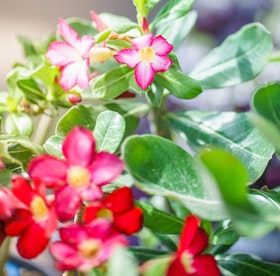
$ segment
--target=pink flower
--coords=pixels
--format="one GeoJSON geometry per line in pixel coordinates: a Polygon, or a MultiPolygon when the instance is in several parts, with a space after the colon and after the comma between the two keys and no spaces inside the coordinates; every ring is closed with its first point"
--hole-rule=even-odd
{"type": "Polygon", "coordinates": [[[148,33],[132,40],[132,44],[133,48],[124,49],[114,56],[116,60],[120,63],[124,63],[131,68],[136,68],[134,73],[137,84],[143,89],[146,89],[153,81],[155,73],[167,71],[171,65],[172,61],[167,55],[173,50],[173,46],[166,41],[166,39],[161,36],[153,37],[152,33],[148,33]]]}
{"type": "Polygon", "coordinates": [[[27,180],[20,176],[15,176],[12,181],[12,192],[22,203],[23,207],[15,209],[12,216],[4,223],[5,227],[4,228],[6,235],[11,236],[19,236],[17,246],[18,251],[21,256],[28,259],[33,258],[40,254],[45,249],[49,242],[51,235],[57,228],[57,218],[54,207],[53,198],[46,198],[44,186],[42,183],[29,183],[27,180]],[[30,185],[33,184],[33,187],[30,185]]]}
{"type": "Polygon", "coordinates": [[[209,276],[207,275],[216,276],[221,276],[220,272],[216,262],[213,256],[209,254],[202,254],[203,250],[207,247],[208,243],[208,236],[206,232],[201,228],[199,226],[200,221],[195,215],[191,215],[186,218],[184,228],[182,232],[177,252],[174,255],[166,275],[169,276],[209,276]]]}
{"type": "Polygon", "coordinates": [[[99,219],[90,224],[84,225],[72,224],[64,228],[60,229],[60,235],[61,241],[57,241],[50,245],[50,250],[56,261],[57,268],[62,271],[76,269],[82,272],[88,272],[92,268],[99,266],[109,259],[115,247],[119,245],[127,245],[127,240],[121,235],[113,231],[110,222],[105,219],[99,219]]]}
{"type": "Polygon", "coordinates": [[[105,152],[96,153],[95,148],[95,141],[91,132],[87,129],[80,127],[74,127],[66,137],[63,143],[62,148],[65,160],[58,159],[48,155],[43,155],[36,158],[30,162],[28,171],[31,178],[40,180],[46,183],[48,187],[55,188],[56,206],[56,210],[61,221],[65,221],[72,219],[81,205],[82,201],[87,202],[91,202],[102,197],[103,193],[100,188],[103,185],[111,183],[117,176],[122,173],[124,165],[122,161],[115,155],[105,152]]]}
{"type": "Polygon", "coordinates": [[[89,36],[85,35],[79,38],[77,32],[70,27],[65,20],[59,19],[58,29],[60,33],[65,40],[65,42],[60,41],[56,41],[51,43],[47,52],[46,55],[50,62],[52,64],[61,68],[61,73],[60,84],[64,90],[71,90],[76,84],[82,89],[86,89],[89,85],[89,76],[88,72],[90,63],[89,54],[91,49],[94,44],[94,38],[89,36]]]}

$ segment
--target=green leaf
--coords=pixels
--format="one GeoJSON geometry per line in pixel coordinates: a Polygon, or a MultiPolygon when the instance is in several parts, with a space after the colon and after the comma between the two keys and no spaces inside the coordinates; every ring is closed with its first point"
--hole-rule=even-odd
{"type": "Polygon", "coordinates": [[[222,269],[223,275],[229,275],[242,276],[246,275],[263,276],[276,276],[280,275],[280,265],[273,263],[265,262],[252,256],[247,255],[243,254],[223,254],[215,256],[217,261],[220,268],[222,269]],[[230,272],[232,274],[226,274],[230,272]]]}
{"type": "Polygon", "coordinates": [[[94,36],[99,33],[98,32],[91,21],[85,20],[81,18],[75,17],[67,19],[68,24],[77,32],[80,37],[81,37],[84,35],[94,36]]]}
{"type": "Polygon", "coordinates": [[[239,31],[232,35],[228,36],[222,44],[213,50],[199,62],[193,70],[190,76],[200,81],[203,88],[208,89],[232,86],[255,78],[261,71],[268,60],[272,50],[272,41],[271,34],[266,30],[264,26],[259,23],[253,23],[242,27],[239,31]]]}
{"type": "Polygon", "coordinates": [[[34,103],[36,104],[37,102],[45,99],[45,95],[41,90],[37,84],[34,80],[35,79],[29,78],[31,79],[27,79],[19,80],[17,83],[18,86],[24,94],[26,98],[29,102],[34,103]]]}
{"type": "Polygon", "coordinates": [[[217,245],[231,245],[235,243],[239,238],[240,237],[234,229],[232,224],[231,220],[227,220],[220,222],[215,228],[212,234],[211,241],[212,244],[217,245]]]}
{"type": "Polygon", "coordinates": [[[194,150],[198,150],[203,147],[217,147],[229,151],[234,155],[240,159],[249,171],[248,184],[255,182],[262,174],[266,167],[274,152],[274,148],[273,147],[252,124],[249,119],[249,114],[245,113],[227,112],[214,112],[192,111],[188,111],[184,113],[169,113],[167,117],[171,125],[186,141],[189,146],[194,150]]]}
{"type": "Polygon", "coordinates": [[[170,252],[157,249],[155,249],[148,247],[134,246],[130,246],[129,249],[130,252],[132,252],[137,261],[138,261],[142,263],[154,258],[158,257],[162,255],[166,255],[170,252]]]}
{"type": "Polygon", "coordinates": [[[49,137],[46,141],[43,146],[47,153],[58,158],[60,158],[63,156],[62,149],[63,138],[62,137],[57,135],[52,135],[54,136],[49,137]]]}
{"type": "Polygon", "coordinates": [[[62,137],[66,136],[67,134],[73,127],[78,126],[82,126],[87,128],[93,131],[95,126],[96,119],[99,113],[104,110],[103,108],[95,107],[88,105],[77,105],[79,106],[74,106],[67,111],[60,119],[56,127],[55,134],[62,137]]]}
{"type": "Polygon", "coordinates": [[[158,233],[165,234],[180,234],[184,223],[182,220],[173,215],[169,213],[167,213],[155,208],[152,206],[146,203],[142,202],[137,202],[137,206],[139,207],[143,210],[144,220],[144,226],[158,233]]]}
{"type": "Polygon", "coordinates": [[[158,13],[150,25],[151,29],[152,29],[164,23],[172,21],[181,17],[188,13],[191,8],[193,4],[194,0],[171,0],[166,3],[166,4],[158,13]]]}
{"type": "Polygon", "coordinates": [[[171,22],[173,24],[167,23],[162,24],[157,27],[157,35],[162,35],[168,42],[174,46],[174,50],[178,48],[183,41],[190,32],[194,26],[196,22],[197,18],[197,12],[195,11],[191,11],[185,15],[171,22]]]}
{"type": "Polygon", "coordinates": [[[11,183],[12,174],[9,170],[5,168],[6,169],[1,169],[0,172],[0,186],[4,186],[9,187],[11,183]]]}
{"type": "Polygon", "coordinates": [[[195,160],[181,148],[170,141],[160,137],[152,135],[145,135],[141,136],[132,136],[124,141],[122,153],[128,169],[134,178],[138,187],[151,194],[161,195],[176,200],[196,214],[206,219],[213,220],[218,220],[226,218],[226,214],[218,197],[209,190],[207,185],[203,185],[202,176],[195,160]]]}
{"type": "Polygon", "coordinates": [[[195,97],[199,95],[202,91],[200,84],[198,81],[176,71],[172,69],[169,70],[163,73],[159,73],[155,75],[155,81],[163,87],[165,88],[172,94],[178,98],[186,99],[190,99],[195,97]]]}
{"type": "Polygon", "coordinates": [[[91,91],[87,90],[87,94],[85,96],[88,98],[93,98],[103,100],[111,100],[128,90],[130,78],[134,71],[128,67],[124,65],[125,66],[120,66],[107,73],[105,73],[98,77],[94,78],[93,83],[92,81],[91,91]]]}
{"type": "Polygon", "coordinates": [[[123,117],[119,113],[109,110],[108,110],[99,114],[96,120],[94,131],[94,136],[97,143],[97,147],[98,151],[105,151],[113,153],[117,150],[119,146],[122,141],[125,131],[125,121],[123,117]]]}
{"type": "Polygon", "coordinates": [[[228,212],[232,218],[233,226],[241,235],[256,238],[263,236],[274,228],[280,225],[280,216],[279,212],[280,208],[280,195],[276,192],[271,192],[257,191],[253,190],[248,194],[246,183],[246,171],[241,162],[229,153],[214,149],[205,151],[200,154],[200,159],[206,167],[211,175],[208,179],[204,179],[214,193],[217,188],[218,188],[228,212]]]}
{"type": "Polygon", "coordinates": [[[108,264],[108,271],[107,276],[138,276],[137,270],[137,266],[134,261],[134,260],[128,251],[128,250],[123,247],[118,246],[120,247],[115,248],[113,254],[110,258],[108,264]]]}
{"type": "Polygon", "coordinates": [[[37,53],[37,52],[31,39],[23,36],[18,36],[17,39],[18,41],[21,45],[23,49],[24,55],[26,57],[33,55],[36,55],[37,53]]]}
{"type": "Polygon", "coordinates": [[[0,91],[0,113],[4,112],[8,112],[9,110],[9,108],[7,104],[7,101],[9,94],[10,93],[6,92],[0,91]]]}
{"type": "Polygon", "coordinates": [[[155,83],[152,83],[151,85],[151,89],[148,90],[145,94],[148,102],[152,105],[158,107],[160,107],[162,103],[163,97],[163,88],[155,83]]]}
{"type": "Polygon", "coordinates": [[[33,131],[33,122],[31,118],[25,113],[22,113],[19,112],[15,113],[9,113],[5,119],[4,124],[5,131],[9,134],[11,134],[21,136],[31,136],[31,135],[33,131]]]}
{"type": "Polygon", "coordinates": [[[251,106],[254,111],[258,116],[253,116],[252,119],[253,123],[259,128],[263,135],[271,141],[276,148],[279,154],[280,150],[280,103],[280,82],[273,82],[260,87],[256,90],[252,98],[251,106]]]}

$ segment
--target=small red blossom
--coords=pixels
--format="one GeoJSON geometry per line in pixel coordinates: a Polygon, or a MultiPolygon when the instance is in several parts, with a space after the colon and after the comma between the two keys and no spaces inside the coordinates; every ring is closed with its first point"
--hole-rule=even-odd
{"type": "Polygon", "coordinates": [[[134,205],[134,200],[133,195],[131,189],[127,187],[123,187],[114,191],[108,195],[102,200],[94,202],[92,205],[86,206],[83,216],[84,223],[88,223],[92,221],[97,218],[104,217],[112,221],[114,227],[117,231],[127,235],[130,235],[140,230],[142,226],[143,222],[143,215],[142,210],[134,205]]]}
{"type": "Polygon", "coordinates": [[[127,241],[123,235],[121,235],[114,231],[109,221],[105,219],[98,219],[91,223],[84,225],[72,224],[60,229],[60,235],[61,241],[57,241],[50,245],[50,250],[56,261],[57,268],[62,271],[76,269],[82,272],[88,272],[93,268],[99,266],[108,260],[112,254],[115,247],[120,245],[125,246],[127,245],[127,241]]]}
{"type": "Polygon", "coordinates": [[[164,72],[168,70],[172,63],[172,60],[167,56],[173,49],[173,45],[169,44],[166,39],[161,36],[153,37],[153,33],[148,33],[142,36],[132,39],[132,44],[133,48],[122,49],[114,56],[118,63],[122,63],[126,64],[129,68],[135,68],[134,74],[136,82],[140,88],[145,89],[153,82],[155,74],[159,72],[164,72]]]}
{"type": "Polygon", "coordinates": [[[87,203],[104,197],[100,187],[103,185],[108,184],[121,174],[124,166],[123,162],[116,156],[107,152],[96,152],[95,141],[91,132],[87,129],[80,127],[74,127],[66,137],[62,146],[62,151],[66,159],[60,159],[47,155],[43,155],[36,158],[30,162],[28,171],[31,178],[40,180],[47,184],[48,187],[55,188],[56,210],[60,220],[65,221],[72,219],[81,205],[82,201],[87,203]]]}
{"type": "Polygon", "coordinates": [[[57,218],[54,207],[53,198],[46,197],[45,190],[42,185],[42,183],[30,183],[24,178],[20,176],[15,176],[12,180],[12,193],[20,200],[24,207],[15,209],[12,216],[7,220],[5,221],[5,225],[4,229],[7,236],[18,236],[17,248],[20,255],[25,258],[30,259],[35,257],[41,253],[48,245],[51,235],[57,228],[57,218]]]}
{"type": "Polygon", "coordinates": [[[167,271],[167,276],[208,276],[221,276],[220,272],[216,262],[213,256],[209,254],[202,254],[203,250],[208,246],[208,235],[203,229],[199,227],[200,221],[195,215],[191,215],[186,218],[184,227],[181,236],[177,252],[174,255],[170,265],[167,271]]]}

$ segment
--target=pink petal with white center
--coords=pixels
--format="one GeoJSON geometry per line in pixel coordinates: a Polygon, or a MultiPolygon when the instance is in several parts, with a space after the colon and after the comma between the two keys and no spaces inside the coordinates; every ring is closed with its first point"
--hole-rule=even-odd
{"type": "Polygon", "coordinates": [[[105,152],[101,152],[97,154],[94,162],[93,165],[88,168],[91,173],[92,179],[92,181],[95,185],[100,186],[111,183],[111,181],[112,181],[118,177],[122,172],[124,168],[124,164],[122,160],[121,160],[116,156],[112,154],[105,152]]]}
{"type": "Polygon", "coordinates": [[[88,55],[90,51],[93,46],[95,41],[93,37],[86,35],[82,36],[82,37],[80,41],[80,49],[79,47],[82,57],[84,58],[88,58],[88,55]]]}
{"type": "Polygon", "coordinates": [[[133,39],[132,40],[133,49],[138,50],[139,50],[146,47],[150,47],[152,45],[153,39],[153,35],[152,33],[148,33],[144,35],[133,39]]]}
{"type": "Polygon", "coordinates": [[[62,146],[62,150],[65,157],[67,161],[71,166],[75,165],[85,167],[91,164],[95,157],[95,141],[93,135],[91,131],[85,128],[81,127],[74,127],[68,134],[65,139],[62,146]]]}
{"type": "Polygon", "coordinates": [[[49,59],[50,63],[56,66],[65,66],[69,64],[74,62],[81,61],[82,59],[81,55],[77,50],[67,43],[63,42],[52,42],[50,45],[46,54],[46,57],[49,59]]]}
{"type": "Polygon", "coordinates": [[[31,160],[29,164],[28,171],[30,178],[36,180],[40,180],[46,183],[48,186],[57,187],[62,185],[65,184],[67,171],[68,167],[66,163],[62,160],[57,159],[54,157],[47,155],[41,155],[31,160]]]}
{"type": "Polygon", "coordinates": [[[152,43],[151,48],[155,51],[156,55],[160,55],[160,56],[169,54],[173,49],[173,45],[169,44],[166,40],[165,38],[160,35],[154,38],[152,43]]]}
{"type": "Polygon", "coordinates": [[[80,207],[81,205],[81,200],[80,196],[75,189],[72,188],[68,186],[66,186],[61,188],[55,192],[55,199],[56,204],[55,207],[59,220],[63,222],[67,221],[73,218],[80,207]]]}
{"type": "Polygon", "coordinates": [[[163,56],[155,56],[152,63],[151,62],[151,66],[154,72],[164,72],[168,70],[172,63],[172,61],[169,57],[163,56]]]}
{"type": "Polygon", "coordinates": [[[133,49],[124,49],[120,51],[119,50],[118,54],[114,55],[115,60],[116,59],[118,63],[122,63],[127,64],[130,68],[134,68],[140,61],[140,57],[138,51],[136,51],[133,49]]]}
{"type": "Polygon", "coordinates": [[[65,40],[67,42],[71,45],[76,48],[79,48],[79,38],[77,33],[66,21],[61,18],[59,18],[59,22],[58,29],[61,35],[65,40]]]}
{"type": "Polygon", "coordinates": [[[61,85],[63,89],[67,91],[71,89],[77,84],[81,89],[85,89],[89,86],[88,65],[88,61],[84,60],[83,62],[76,62],[69,64],[65,67],[62,69],[60,81],[60,85],[61,85]]]}
{"type": "Polygon", "coordinates": [[[152,83],[154,78],[154,74],[155,74],[152,68],[150,63],[139,62],[135,68],[134,76],[135,76],[136,81],[140,88],[141,88],[144,90],[152,83]]]}

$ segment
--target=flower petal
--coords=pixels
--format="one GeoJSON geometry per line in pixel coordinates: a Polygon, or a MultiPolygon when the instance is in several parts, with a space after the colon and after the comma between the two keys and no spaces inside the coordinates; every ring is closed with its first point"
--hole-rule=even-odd
{"type": "Polygon", "coordinates": [[[154,58],[152,64],[151,62],[151,66],[154,72],[164,72],[168,70],[172,63],[172,61],[169,57],[163,56],[157,56],[157,54],[154,58]]]}
{"type": "Polygon", "coordinates": [[[156,55],[160,55],[160,56],[169,54],[173,49],[173,45],[169,44],[166,40],[165,38],[160,35],[154,38],[152,43],[151,48],[155,51],[156,55]]]}
{"type": "Polygon", "coordinates": [[[133,39],[132,40],[133,49],[138,50],[142,49],[143,48],[150,47],[152,45],[153,39],[153,35],[152,33],[148,33],[144,35],[133,39]]]}
{"type": "Polygon", "coordinates": [[[62,150],[65,157],[67,161],[71,166],[75,165],[85,167],[89,165],[93,162],[95,155],[95,141],[92,134],[90,130],[82,127],[74,127],[68,134],[65,139],[63,143],[62,150]]]}
{"type": "Polygon", "coordinates": [[[200,220],[195,216],[194,215],[190,215],[186,217],[184,227],[182,231],[181,237],[178,248],[178,252],[179,254],[185,250],[189,248],[189,247],[192,243],[195,236],[199,227],[200,220]]]}
{"type": "Polygon", "coordinates": [[[196,271],[195,274],[195,275],[200,276],[210,276],[208,275],[215,276],[220,276],[221,274],[220,272],[217,264],[216,261],[213,256],[209,254],[204,254],[206,255],[201,255],[194,258],[192,265],[196,271]]]}
{"type": "Polygon", "coordinates": [[[118,177],[122,172],[124,168],[124,164],[122,160],[121,160],[116,156],[112,154],[105,152],[101,152],[97,154],[92,166],[89,167],[92,177],[92,181],[95,185],[100,186],[111,183],[111,181],[112,181],[118,177]]]}
{"type": "Polygon", "coordinates": [[[180,256],[176,256],[171,263],[166,274],[166,276],[189,276],[190,274],[186,272],[182,263],[179,257],[180,256]]]}
{"type": "Polygon", "coordinates": [[[114,219],[113,224],[114,226],[118,231],[127,235],[130,235],[134,233],[139,231],[141,229],[143,222],[143,213],[141,209],[136,207],[134,208],[121,214],[114,214],[114,219]]]}
{"type": "Polygon", "coordinates": [[[48,239],[45,235],[45,229],[44,229],[38,224],[34,223],[27,228],[19,238],[17,244],[17,248],[20,255],[24,258],[29,259],[34,258],[44,251],[47,246],[49,242],[49,237],[48,239]]]}
{"type": "Polygon", "coordinates": [[[88,65],[88,60],[83,60],[85,61],[78,62],[74,62],[64,67],[63,68],[61,72],[60,85],[61,85],[63,89],[67,91],[71,89],[77,84],[81,89],[85,89],[89,86],[88,65]]]}
{"type": "Polygon", "coordinates": [[[152,68],[150,63],[144,62],[139,62],[136,66],[134,75],[137,83],[139,86],[140,87],[144,90],[152,83],[154,78],[154,74],[155,74],[152,68]]]}
{"type": "Polygon", "coordinates": [[[123,63],[127,65],[128,67],[133,68],[135,67],[140,60],[139,52],[133,49],[124,49],[120,51],[119,50],[118,54],[114,55],[114,57],[117,61],[119,63],[123,63]]]}
{"type": "Polygon", "coordinates": [[[82,200],[87,203],[92,202],[96,200],[101,199],[103,197],[103,193],[101,189],[97,186],[94,184],[89,186],[88,186],[80,191],[79,190],[82,200]]]}
{"type": "Polygon", "coordinates": [[[55,187],[65,184],[67,171],[68,167],[66,163],[64,161],[57,159],[54,157],[47,155],[41,155],[31,160],[31,161],[28,168],[28,172],[31,178],[36,180],[40,180],[46,183],[47,183],[48,186],[55,187]]]}
{"type": "Polygon", "coordinates": [[[57,41],[51,43],[46,54],[46,56],[49,60],[51,64],[62,67],[66,66],[71,63],[80,61],[81,59],[81,54],[74,48],[70,45],[64,42],[57,42],[57,41]]]}
{"type": "Polygon", "coordinates": [[[58,29],[60,33],[65,40],[67,42],[74,47],[77,48],[79,47],[79,38],[77,33],[64,19],[60,18],[59,17],[59,22],[58,29]]]}
{"type": "Polygon", "coordinates": [[[115,190],[104,199],[103,204],[114,213],[119,213],[123,212],[128,211],[133,208],[134,208],[134,200],[132,192],[130,188],[126,187],[122,187],[122,188],[115,190]]]}
{"type": "Polygon", "coordinates": [[[80,48],[79,46],[80,52],[83,58],[87,58],[90,51],[93,46],[95,41],[93,37],[86,35],[82,36],[82,37],[80,41],[80,48]]]}
{"type": "Polygon", "coordinates": [[[76,247],[82,242],[89,237],[88,236],[88,235],[85,229],[85,228],[80,225],[76,224],[71,224],[67,226],[62,228],[61,228],[59,232],[61,240],[68,243],[72,244],[75,248],[76,247]]]}
{"type": "Polygon", "coordinates": [[[188,252],[194,255],[201,254],[208,245],[208,236],[206,232],[203,229],[199,228],[198,229],[191,243],[188,248],[188,252]]]}
{"type": "Polygon", "coordinates": [[[55,200],[56,204],[55,207],[59,220],[63,222],[67,221],[73,218],[80,207],[81,205],[81,200],[80,196],[77,192],[77,191],[68,186],[65,186],[56,191],[55,196],[55,200]]]}

